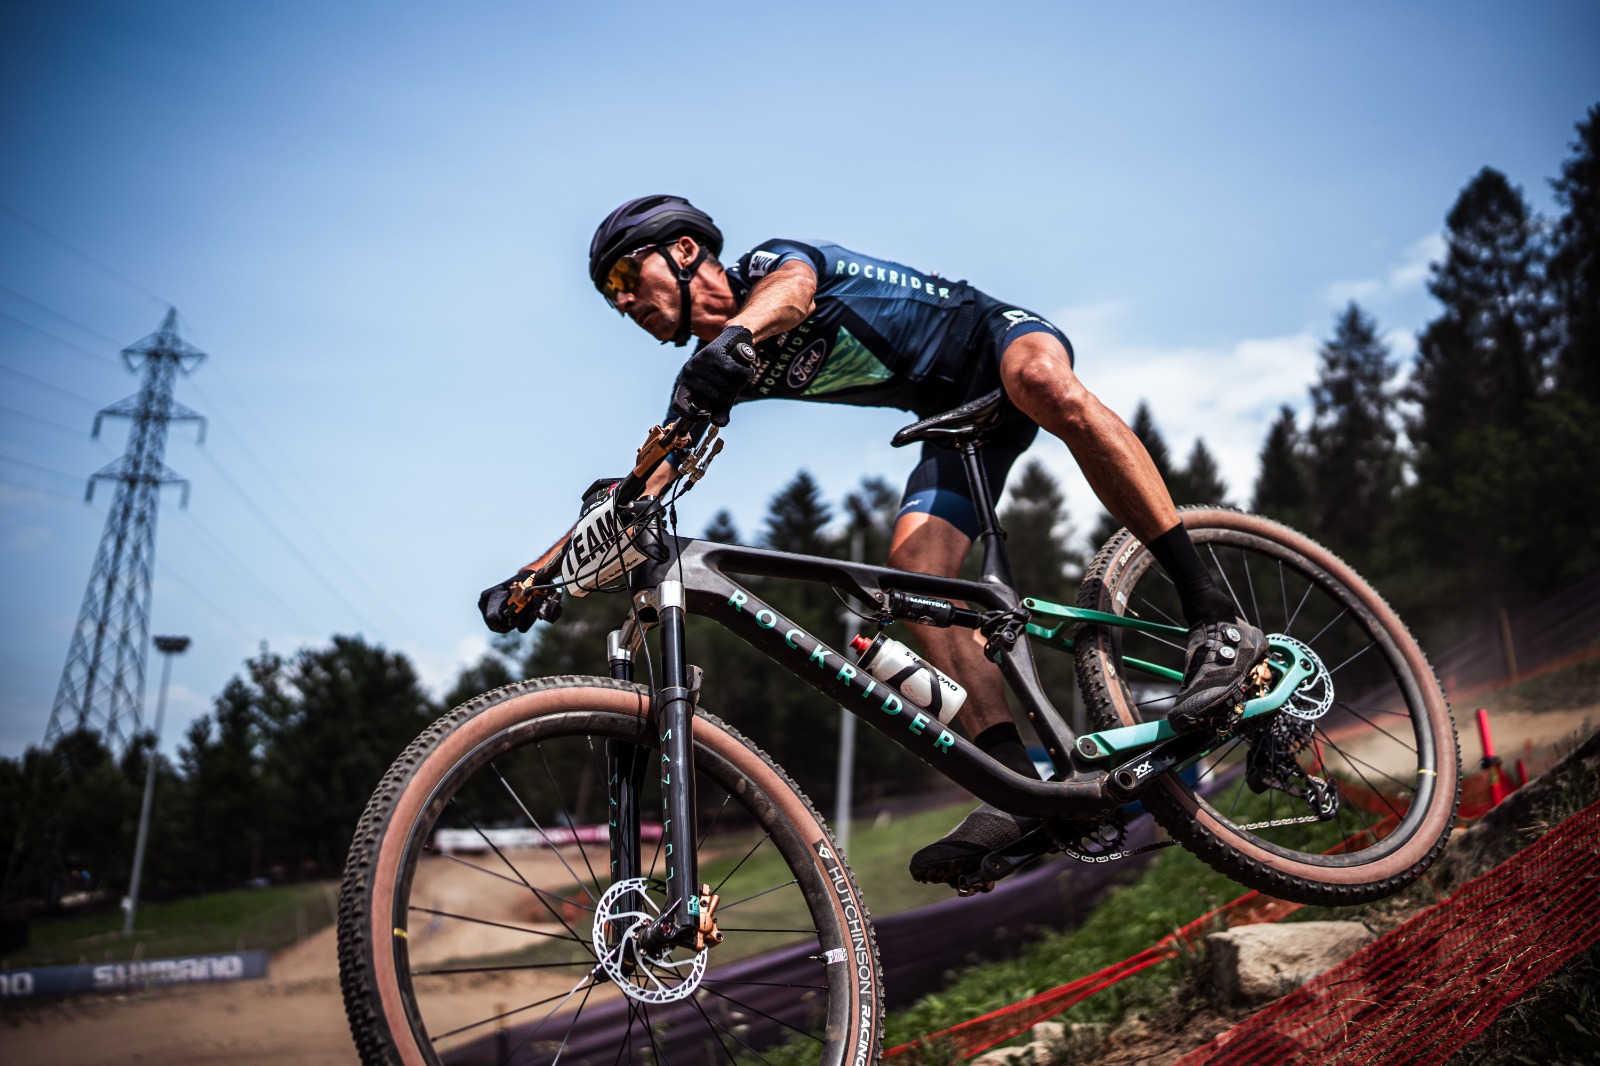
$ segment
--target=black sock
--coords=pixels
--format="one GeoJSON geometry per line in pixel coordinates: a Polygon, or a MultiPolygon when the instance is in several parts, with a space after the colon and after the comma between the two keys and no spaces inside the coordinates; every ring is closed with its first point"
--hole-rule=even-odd
{"type": "Polygon", "coordinates": [[[1016,723],[1007,721],[988,728],[974,738],[974,744],[991,757],[1017,774],[1034,780],[1038,779],[1038,771],[1028,756],[1016,723]]]}
{"type": "Polygon", "coordinates": [[[1150,542],[1148,548],[1176,586],[1186,624],[1191,627],[1214,622],[1232,622],[1239,614],[1231,599],[1221,591],[1201,560],[1182,522],[1150,542]]]}

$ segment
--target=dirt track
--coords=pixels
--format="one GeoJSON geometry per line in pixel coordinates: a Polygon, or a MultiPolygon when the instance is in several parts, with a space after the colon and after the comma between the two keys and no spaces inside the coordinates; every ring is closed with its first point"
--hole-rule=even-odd
{"type": "MultiPolygon", "coordinates": [[[[38,1004],[7,1014],[0,1036],[4,1062],[31,1066],[105,1066],[109,1064],[182,1062],[196,1066],[233,1066],[240,1063],[308,1066],[355,1061],[339,993],[334,931],[329,928],[272,957],[269,979],[224,985],[182,987],[116,997],[86,997],[38,1004]]],[[[550,915],[535,913],[520,886],[446,860],[434,860],[423,876],[418,900],[443,912],[470,892],[478,914],[485,898],[502,900],[505,918],[527,927],[547,923],[550,915]]],[[[455,923],[415,921],[411,943],[416,961],[425,964],[514,946],[501,931],[455,923]]],[[[1494,716],[1495,742],[1510,763],[1529,739],[1539,746],[1567,738],[1586,719],[1600,718],[1600,707],[1539,714],[1497,712],[1494,716]]],[[[547,979],[520,977],[461,980],[453,987],[448,1010],[465,1018],[484,1018],[506,1003],[527,1002],[552,988],[547,979]]],[[[552,854],[518,855],[517,862],[537,884],[556,885],[572,881],[552,854]]],[[[1458,714],[1464,769],[1471,773],[1480,754],[1470,714],[1458,714]]]]}
{"type": "MultiPolygon", "coordinates": [[[[221,985],[178,987],[135,994],[41,1002],[7,1015],[0,1037],[4,1062],[31,1066],[102,1066],[106,1064],[183,1062],[197,1066],[280,1063],[307,1066],[355,1061],[338,985],[335,929],[328,928],[273,956],[268,979],[221,985]]],[[[547,913],[535,915],[521,886],[445,859],[433,859],[419,872],[419,899],[432,909],[491,913],[527,928],[559,929],[547,913]],[[472,907],[460,906],[470,894],[472,907]]],[[[514,932],[454,921],[414,921],[411,942],[414,962],[425,966],[449,959],[514,949],[527,941],[514,932]]],[[[520,974],[453,980],[446,1022],[481,1019],[515,1003],[541,998],[556,987],[548,977],[520,974]]],[[[572,881],[556,856],[545,852],[514,855],[518,866],[534,884],[557,885],[572,881]]],[[[463,855],[465,861],[489,865],[481,858],[463,855]]]]}

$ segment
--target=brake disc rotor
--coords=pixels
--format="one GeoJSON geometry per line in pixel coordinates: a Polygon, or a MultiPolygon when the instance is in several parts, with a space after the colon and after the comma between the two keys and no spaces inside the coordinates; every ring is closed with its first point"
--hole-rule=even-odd
{"type": "Polygon", "coordinates": [[[1282,713],[1306,721],[1311,721],[1320,718],[1328,712],[1334,702],[1334,689],[1330,673],[1318,655],[1303,641],[1281,634],[1274,634],[1273,640],[1292,646],[1301,661],[1309,664],[1313,672],[1298,686],[1281,708],[1282,713]]]}
{"type": "Polygon", "coordinates": [[[643,877],[616,882],[604,893],[596,905],[592,938],[599,965],[628,998],[647,1004],[669,1003],[686,998],[699,987],[706,968],[706,952],[671,946],[660,955],[649,955],[639,945],[638,937],[660,914],[660,909],[648,894],[650,882],[643,877]]]}

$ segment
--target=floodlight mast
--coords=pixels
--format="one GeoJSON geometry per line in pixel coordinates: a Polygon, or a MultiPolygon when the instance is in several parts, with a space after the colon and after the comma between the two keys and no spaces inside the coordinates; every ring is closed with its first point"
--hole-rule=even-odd
{"type": "Polygon", "coordinates": [[[191,642],[188,636],[155,636],[153,641],[157,650],[163,654],[164,659],[153,738],[147,761],[146,774],[129,891],[125,904],[124,937],[133,934],[152,805],[160,739],[173,657],[185,651],[191,642]]]}

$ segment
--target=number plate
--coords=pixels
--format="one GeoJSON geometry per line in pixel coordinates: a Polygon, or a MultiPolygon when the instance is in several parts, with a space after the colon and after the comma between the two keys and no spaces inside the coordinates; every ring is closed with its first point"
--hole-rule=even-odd
{"type": "Polygon", "coordinates": [[[608,495],[599,503],[582,515],[569,540],[562,556],[561,573],[568,595],[581,597],[617,580],[630,569],[646,559],[645,555],[632,545],[630,535],[617,516],[615,496],[608,495]]]}

